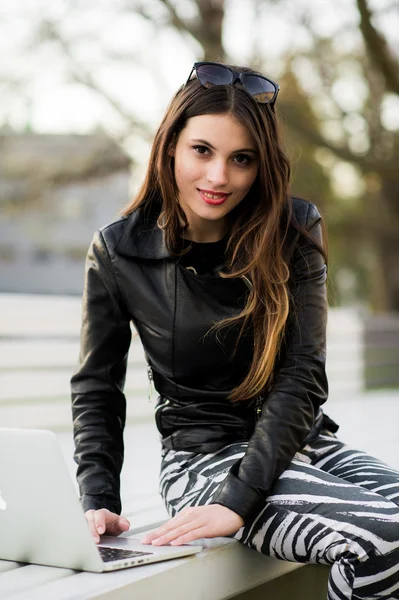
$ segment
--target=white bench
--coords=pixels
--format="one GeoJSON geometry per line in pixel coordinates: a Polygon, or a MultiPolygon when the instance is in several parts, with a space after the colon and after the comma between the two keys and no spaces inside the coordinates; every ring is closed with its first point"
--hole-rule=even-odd
{"type": "MultiPolygon", "coordinates": [[[[235,597],[299,568],[300,565],[271,559],[245,547],[237,541],[225,538],[203,541],[203,552],[193,557],[173,560],[109,573],[97,574],[36,565],[26,565],[9,561],[0,561],[0,598],[16,600],[77,600],[94,599],[125,600],[132,598],[158,600],[188,600],[222,600],[235,597]]],[[[137,535],[137,531],[131,530],[128,535],[137,535]]]]}

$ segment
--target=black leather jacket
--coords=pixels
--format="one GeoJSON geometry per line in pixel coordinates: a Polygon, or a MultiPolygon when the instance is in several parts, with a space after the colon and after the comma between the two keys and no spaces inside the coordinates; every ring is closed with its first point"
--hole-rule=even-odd
{"type": "MultiPolygon", "coordinates": [[[[290,287],[294,307],[286,331],[272,386],[264,395],[262,404],[256,399],[231,404],[226,398],[232,389],[242,380],[251,361],[252,338],[250,333],[243,337],[233,359],[232,354],[237,330],[222,330],[217,341],[216,334],[205,335],[213,323],[234,314],[244,306],[249,282],[242,279],[226,280],[214,275],[196,275],[182,266],[167,250],[162,231],[156,224],[157,213],[148,214],[139,209],[128,217],[123,217],[96,233],[87,256],[81,339],[80,367],[72,379],[72,409],[79,485],[84,510],[103,508],[120,513],[120,472],[123,461],[123,433],[126,409],[124,389],[127,357],[131,338],[130,320],[134,323],[145,349],[159,396],[155,420],[165,447],[199,452],[212,452],[224,445],[239,440],[249,440],[248,450],[243,458],[234,465],[213,500],[230,508],[247,519],[261,506],[273,483],[288,466],[296,452],[324,426],[334,431],[338,428],[318,409],[326,401],[328,387],[325,371],[326,287],[326,267],[320,251],[294,227],[290,227],[284,251],[290,262],[290,287]]],[[[301,199],[292,198],[296,222],[310,231],[316,241],[321,242],[320,216],[315,206],[301,199]]]]}

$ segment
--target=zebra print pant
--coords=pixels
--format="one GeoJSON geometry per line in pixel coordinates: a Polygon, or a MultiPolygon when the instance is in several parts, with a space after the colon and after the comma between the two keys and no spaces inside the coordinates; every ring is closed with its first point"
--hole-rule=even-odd
{"type": "MultiPolygon", "coordinates": [[[[399,599],[399,473],[385,464],[363,452],[352,449],[325,431],[313,442],[296,454],[288,469],[282,474],[273,487],[262,511],[235,534],[236,539],[266,555],[290,561],[331,565],[328,588],[328,600],[399,599]]],[[[245,454],[247,442],[230,444],[214,453],[206,454],[163,449],[160,477],[160,491],[171,517],[186,506],[210,504],[219,484],[223,481],[233,463],[245,454]]]]}

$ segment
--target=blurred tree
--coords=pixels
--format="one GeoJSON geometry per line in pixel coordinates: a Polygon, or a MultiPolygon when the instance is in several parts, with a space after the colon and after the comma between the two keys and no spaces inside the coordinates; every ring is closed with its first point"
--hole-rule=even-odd
{"type": "Polygon", "coordinates": [[[175,2],[172,0],[158,0],[158,3],[166,9],[166,12],[161,12],[157,17],[153,7],[147,1],[131,2],[131,8],[153,22],[154,18],[158,27],[172,26],[184,35],[188,34],[196,40],[201,46],[203,50],[203,60],[224,60],[226,57],[226,52],[224,47],[222,38],[223,28],[223,23],[225,15],[225,0],[194,0],[190,3],[192,11],[188,15],[184,16],[184,2],[175,2]]]}
{"type": "MultiPolygon", "coordinates": [[[[383,36],[373,24],[373,15],[369,7],[367,0],[357,0],[357,5],[360,17],[360,29],[365,42],[367,52],[375,66],[381,73],[384,79],[385,85],[387,90],[399,95],[399,75],[398,62],[394,57],[386,41],[383,36]]],[[[395,1],[394,6],[397,11],[398,5],[395,1]]]]}
{"type": "Polygon", "coordinates": [[[359,27],[363,40],[355,53],[339,52],[333,39],[319,37],[315,31],[308,28],[313,40],[312,50],[287,58],[287,68],[293,70],[300,60],[306,61],[307,68],[315,73],[320,82],[320,96],[312,100],[312,106],[317,106],[316,100],[324,99],[324,105],[317,110],[319,126],[309,126],[309,120],[305,119],[299,103],[293,101],[284,94],[284,110],[291,129],[304,142],[316,148],[324,148],[330,156],[327,162],[331,165],[331,155],[336,160],[353,164],[359,173],[359,189],[364,188],[357,204],[342,212],[341,217],[332,222],[332,229],[335,234],[341,233],[346,265],[355,266],[364,278],[365,269],[368,273],[368,290],[374,310],[399,310],[399,172],[398,167],[399,131],[384,124],[382,116],[388,93],[398,94],[399,85],[399,62],[390,50],[386,41],[373,23],[373,16],[366,0],[357,0],[360,22],[359,27]],[[360,84],[364,86],[364,100],[357,109],[345,109],[339,99],[339,85],[351,75],[360,77],[360,84]]]}
{"type": "MultiPolygon", "coordinates": [[[[399,63],[382,31],[374,24],[384,11],[395,10],[386,3],[374,15],[367,0],[353,0],[357,9],[358,23],[354,20],[350,33],[359,42],[348,50],[340,48],[337,40],[322,36],[307,15],[310,4],[303,3],[302,22],[298,22],[298,28],[306,29],[312,43],[306,48],[298,48],[294,43],[284,56],[285,71],[278,107],[286,123],[288,148],[293,164],[293,191],[298,192],[319,204],[326,215],[331,235],[336,265],[333,272],[345,265],[358,274],[358,293],[367,291],[375,310],[399,310],[399,171],[398,167],[399,132],[383,118],[388,103],[399,91],[399,63]],[[357,182],[357,191],[349,201],[349,191],[342,201],[332,183],[338,178],[343,179],[343,165],[352,165],[352,181],[357,182]],[[348,81],[357,91],[357,106],[348,108],[342,101],[348,81]],[[316,83],[310,89],[303,76],[312,76],[316,83]]],[[[117,0],[115,9],[126,15],[135,14],[153,23],[156,29],[173,28],[193,47],[200,58],[211,60],[229,60],[223,33],[230,4],[224,0],[117,0]]],[[[150,137],[151,128],[134,115],[100,84],[90,68],[83,64],[74,51],[74,37],[63,30],[58,21],[46,19],[38,29],[33,43],[49,41],[57,46],[66,58],[71,79],[87,87],[107,101],[122,118],[127,131],[150,137]]],[[[261,17],[265,6],[279,7],[289,15],[294,7],[288,0],[251,0],[248,4],[258,16],[259,27],[250,40],[253,58],[249,62],[255,69],[264,67],[264,50],[259,39],[263,32],[261,17]]],[[[121,60],[132,60],[132,56],[125,55],[121,60]]],[[[72,8],[79,10],[78,1],[72,8]]],[[[346,173],[344,187],[348,187],[346,173]]]]}

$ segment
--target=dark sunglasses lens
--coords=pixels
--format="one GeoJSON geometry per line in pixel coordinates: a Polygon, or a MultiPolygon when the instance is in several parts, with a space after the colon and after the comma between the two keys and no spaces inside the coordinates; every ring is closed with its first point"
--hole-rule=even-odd
{"type": "Polygon", "coordinates": [[[275,85],[269,81],[260,76],[254,75],[248,74],[250,75],[244,75],[242,82],[244,86],[247,90],[254,98],[257,102],[262,103],[269,103],[274,97],[277,91],[277,89],[275,85]]]}
{"type": "Polygon", "coordinates": [[[216,65],[212,65],[208,64],[206,65],[201,65],[196,68],[197,77],[202,85],[205,87],[211,87],[215,85],[227,85],[231,84],[233,80],[233,76],[231,72],[226,68],[222,66],[216,65]]]}

